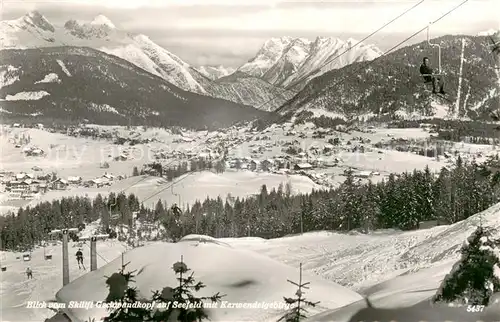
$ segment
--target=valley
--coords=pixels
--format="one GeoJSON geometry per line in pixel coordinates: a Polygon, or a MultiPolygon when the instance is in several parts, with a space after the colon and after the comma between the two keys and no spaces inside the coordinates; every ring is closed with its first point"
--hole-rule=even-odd
{"type": "MultiPolygon", "coordinates": [[[[161,321],[352,322],[362,320],[500,322],[500,114],[499,30],[482,28],[485,24],[461,19],[466,33],[427,26],[405,38],[413,10],[417,17],[438,11],[434,24],[469,2],[465,0],[443,15],[437,8],[442,4],[419,2],[363,39],[352,17],[367,17],[366,26],[394,13],[378,3],[278,3],[267,6],[241,5],[159,4],[124,8],[116,3],[76,5],[72,11],[43,4],[9,12],[0,24],[0,317],[1,321],[88,322],[161,321]],[[436,95],[418,72],[424,56],[445,80],[446,94],[436,95]],[[153,305],[147,309],[105,308],[95,303],[138,303],[153,305]],[[306,18],[316,11],[312,21],[272,28],[284,16],[306,18]],[[331,14],[320,32],[316,23],[325,12],[331,14]],[[196,309],[172,308],[171,303],[202,305],[196,309]],[[398,19],[403,25],[386,32],[398,19]]],[[[471,21],[478,15],[471,8],[471,21]]]]}
{"type": "Polygon", "coordinates": [[[306,193],[314,189],[326,189],[339,186],[346,178],[346,172],[351,170],[359,182],[379,182],[388,178],[389,174],[422,170],[426,167],[435,172],[454,163],[458,155],[464,160],[485,161],[499,153],[500,149],[489,145],[437,140],[431,141],[432,134],[424,128],[411,129],[377,128],[338,131],[318,128],[312,123],[300,124],[287,123],[273,126],[261,132],[253,130],[249,127],[235,127],[222,131],[185,131],[175,134],[171,131],[155,128],[88,125],[58,130],[4,126],[2,138],[2,209],[7,210],[73,195],[85,195],[92,196],[125,190],[143,199],[156,190],[172,183],[156,173],[146,178],[133,176],[133,169],[148,170],[154,162],[160,164],[164,170],[195,160],[215,163],[222,159],[221,171],[190,169],[179,180],[183,181],[149,201],[147,205],[152,206],[160,199],[172,204],[182,197],[181,205],[188,206],[207,197],[244,197],[258,192],[263,184],[270,188],[289,183],[295,193],[306,193]],[[31,192],[25,200],[8,191],[9,182],[21,183],[24,175],[29,179],[43,178],[25,189],[31,192]],[[48,187],[48,183],[63,179],[62,188],[48,187]],[[41,151],[40,155],[31,153],[37,149],[41,151]],[[438,146],[440,151],[439,156],[434,154],[438,146]]]}

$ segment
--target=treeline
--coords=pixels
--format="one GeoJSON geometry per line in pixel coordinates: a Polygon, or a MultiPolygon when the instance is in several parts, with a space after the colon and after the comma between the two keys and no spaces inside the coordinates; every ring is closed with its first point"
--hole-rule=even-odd
{"type": "Polygon", "coordinates": [[[381,141],[374,144],[374,148],[394,150],[401,152],[412,152],[417,154],[423,156],[434,158],[442,156],[447,152],[456,156],[460,155],[458,150],[453,150],[453,145],[433,138],[422,140],[409,140],[401,138],[395,139],[394,138],[389,141],[381,141]]]}
{"type": "Polygon", "coordinates": [[[164,177],[169,181],[179,177],[190,172],[210,170],[211,171],[215,171],[217,173],[223,173],[225,170],[225,164],[224,160],[212,160],[201,158],[195,159],[188,162],[184,161],[177,165],[169,166],[165,166],[158,162],[154,162],[147,164],[144,168],[139,171],[135,165],[132,172],[132,176],[136,176],[148,174],[149,175],[164,177]]]}
{"type": "Polygon", "coordinates": [[[492,167],[479,165],[474,162],[464,163],[459,157],[453,169],[442,168],[437,175],[428,169],[404,173],[398,176],[391,174],[387,180],[376,184],[371,183],[363,184],[357,183],[352,173],[348,173],[344,183],[337,188],[312,192],[308,194],[292,195],[290,185],[282,186],[270,191],[263,185],[258,195],[245,198],[208,198],[194,203],[178,215],[165,203],[158,201],[154,209],[146,209],[133,194],[127,196],[123,194],[117,195],[117,203],[113,207],[115,196],[111,194],[107,199],[100,195],[92,200],[87,197],[76,197],[42,203],[32,208],[20,209],[17,214],[10,214],[0,219],[2,247],[10,250],[28,248],[47,238],[47,233],[52,229],[89,223],[101,217],[103,227],[120,224],[133,225],[132,212],[137,211],[137,220],[146,223],[164,224],[165,232],[162,238],[176,240],[184,235],[194,233],[219,237],[255,236],[273,238],[296,233],[319,230],[348,231],[354,229],[370,230],[385,228],[394,228],[406,230],[417,229],[420,221],[435,220],[451,223],[455,223],[486,209],[498,201],[500,174],[492,167]],[[111,205],[111,213],[120,214],[111,220],[109,209],[111,205]]]}
{"type": "Polygon", "coordinates": [[[498,143],[499,141],[500,129],[498,124],[475,121],[455,120],[433,119],[429,119],[427,120],[403,120],[391,122],[388,126],[390,128],[419,128],[421,124],[430,124],[435,126],[435,130],[438,135],[438,139],[457,142],[464,142],[478,144],[485,144],[498,143]]]}

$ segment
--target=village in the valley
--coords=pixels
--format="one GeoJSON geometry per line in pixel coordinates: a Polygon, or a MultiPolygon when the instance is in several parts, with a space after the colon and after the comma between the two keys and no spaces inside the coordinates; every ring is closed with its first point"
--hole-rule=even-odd
{"type": "MultiPolygon", "coordinates": [[[[286,183],[290,176],[301,176],[317,189],[335,187],[342,183],[349,172],[358,181],[381,181],[391,172],[402,172],[428,166],[434,171],[453,162],[459,154],[463,158],[483,158],[496,153],[490,146],[470,145],[463,143],[436,143],[432,126],[423,124],[420,129],[375,129],[371,126],[347,128],[341,126],[327,130],[304,124],[274,125],[261,133],[250,128],[232,128],[215,132],[173,131],[140,127],[111,127],[83,124],[79,126],[56,128],[48,128],[40,124],[13,124],[3,128],[3,166],[1,173],[2,208],[9,211],[27,205],[33,200],[38,201],[78,194],[87,191],[109,192],[119,182],[132,176],[143,175],[154,177],[167,177],[165,170],[178,167],[184,162],[188,165],[184,171],[170,176],[170,180],[192,170],[214,170],[222,176],[223,172],[240,173],[268,174],[278,176],[286,183]],[[192,162],[203,162],[202,169],[192,162]],[[72,160],[68,166],[68,157],[72,160]]],[[[262,175],[254,193],[263,185],[268,184],[262,175]]]]}

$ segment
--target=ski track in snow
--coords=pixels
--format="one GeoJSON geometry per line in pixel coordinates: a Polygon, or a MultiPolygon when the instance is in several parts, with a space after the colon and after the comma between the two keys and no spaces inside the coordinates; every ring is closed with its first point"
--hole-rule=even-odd
{"type": "Polygon", "coordinates": [[[64,73],[69,77],[73,76],[71,74],[65,65],[63,61],[58,59],[59,60],[56,60],[59,65],[64,73]]]}

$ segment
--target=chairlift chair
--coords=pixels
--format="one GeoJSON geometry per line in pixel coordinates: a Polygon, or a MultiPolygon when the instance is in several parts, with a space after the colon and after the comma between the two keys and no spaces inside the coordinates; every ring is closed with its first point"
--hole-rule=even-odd
{"type": "Polygon", "coordinates": [[[429,76],[442,76],[441,57],[441,47],[439,44],[431,43],[430,38],[430,27],[432,23],[429,23],[428,27],[427,25],[427,41],[428,45],[432,47],[436,47],[438,50],[438,73],[436,74],[421,74],[422,77],[429,76]]]}

